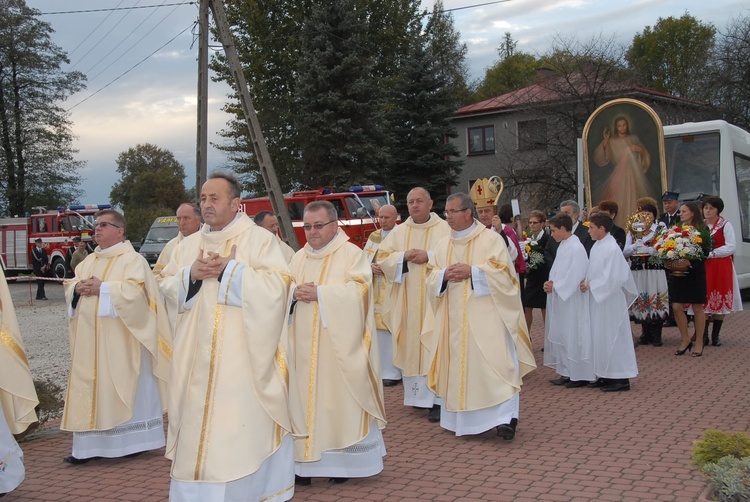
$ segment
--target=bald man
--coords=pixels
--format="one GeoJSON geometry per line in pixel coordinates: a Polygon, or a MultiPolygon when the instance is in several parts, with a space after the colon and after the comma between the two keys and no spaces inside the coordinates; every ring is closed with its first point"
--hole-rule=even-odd
{"type": "Polygon", "coordinates": [[[432,210],[433,202],[429,193],[422,186],[411,190],[407,196],[407,205],[410,216],[404,224],[396,226],[380,246],[376,260],[386,279],[386,304],[383,309],[383,319],[393,336],[393,363],[402,370],[404,386],[404,405],[430,409],[428,420],[435,422],[440,422],[440,405],[442,400],[427,387],[426,377],[431,359],[431,355],[421,339],[423,323],[432,323],[432,306],[425,294],[425,282],[427,275],[427,261],[440,240],[450,235],[450,226],[432,210]]]}
{"type": "Polygon", "coordinates": [[[296,252],[285,242],[279,237],[279,228],[278,217],[270,211],[262,210],[256,214],[253,218],[255,224],[267,230],[275,235],[282,250],[285,260],[289,263],[296,252]]]}
{"type": "Polygon", "coordinates": [[[375,317],[380,351],[381,373],[384,386],[394,386],[401,382],[402,377],[401,370],[393,364],[393,356],[392,335],[383,321],[382,316],[383,302],[385,298],[386,283],[382,268],[376,263],[376,258],[380,244],[393,229],[396,225],[398,213],[395,207],[391,205],[384,205],[378,211],[378,217],[381,228],[370,234],[364,249],[365,254],[371,266],[373,276],[374,304],[375,317]]]}

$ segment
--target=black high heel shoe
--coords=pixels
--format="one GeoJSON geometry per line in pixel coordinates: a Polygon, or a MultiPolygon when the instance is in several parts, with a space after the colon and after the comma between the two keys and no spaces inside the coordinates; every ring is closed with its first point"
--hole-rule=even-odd
{"type": "Polygon", "coordinates": [[[694,357],[701,357],[702,355],[703,350],[699,351],[701,352],[694,351],[696,352],[691,352],[691,356],[694,357]]]}
{"type": "Polygon", "coordinates": [[[675,355],[679,356],[683,355],[692,348],[693,344],[692,340],[685,349],[679,349],[675,351],[675,355]]]}

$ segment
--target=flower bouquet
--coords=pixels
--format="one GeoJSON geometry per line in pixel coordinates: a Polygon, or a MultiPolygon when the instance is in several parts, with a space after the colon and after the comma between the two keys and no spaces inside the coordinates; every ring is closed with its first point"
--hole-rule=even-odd
{"type": "Polygon", "coordinates": [[[525,246],[527,270],[535,270],[543,266],[544,266],[544,250],[537,240],[532,239],[526,242],[525,246]]]}
{"type": "Polygon", "coordinates": [[[699,230],[692,226],[677,226],[666,229],[656,236],[654,243],[655,254],[652,258],[676,275],[685,275],[690,266],[690,260],[697,260],[704,259],[706,255],[702,246],[708,237],[707,232],[699,230]]]}

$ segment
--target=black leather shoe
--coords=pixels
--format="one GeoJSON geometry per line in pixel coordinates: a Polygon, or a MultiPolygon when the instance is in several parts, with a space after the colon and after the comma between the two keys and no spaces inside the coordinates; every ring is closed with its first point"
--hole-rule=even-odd
{"type": "Polygon", "coordinates": [[[338,478],[329,478],[328,481],[330,483],[337,484],[341,484],[345,483],[350,479],[348,478],[336,477],[338,478]]]}
{"type": "Polygon", "coordinates": [[[519,419],[513,418],[509,424],[502,424],[497,426],[497,436],[507,441],[513,440],[515,436],[518,420],[519,419]]]}
{"type": "Polygon", "coordinates": [[[549,382],[553,384],[554,385],[560,386],[564,385],[570,381],[570,379],[571,378],[562,376],[561,378],[549,380],[549,382]]]}
{"type": "Polygon", "coordinates": [[[600,388],[604,392],[611,392],[630,391],[630,384],[628,379],[624,379],[622,380],[616,380],[609,384],[600,388]]]}
{"type": "Polygon", "coordinates": [[[441,409],[440,405],[434,405],[430,410],[428,414],[428,420],[431,422],[435,423],[440,421],[441,409]]]}
{"type": "Polygon", "coordinates": [[[400,384],[402,380],[385,379],[384,378],[382,382],[384,387],[396,386],[396,385],[400,384]]]}
{"type": "Polygon", "coordinates": [[[609,380],[605,378],[598,378],[596,381],[588,383],[587,385],[592,388],[598,388],[603,387],[610,384],[609,380]]]}
{"type": "Polygon", "coordinates": [[[64,462],[74,465],[81,465],[86,463],[93,459],[91,458],[80,459],[71,455],[69,456],[64,457],[64,462]]]}
{"type": "Polygon", "coordinates": [[[588,384],[588,382],[584,380],[580,381],[576,381],[570,380],[563,385],[567,388],[577,388],[586,387],[588,384]]]}
{"type": "Polygon", "coordinates": [[[295,485],[300,486],[310,486],[311,484],[311,478],[309,477],[303,477],[295,475],[295,485]]]}

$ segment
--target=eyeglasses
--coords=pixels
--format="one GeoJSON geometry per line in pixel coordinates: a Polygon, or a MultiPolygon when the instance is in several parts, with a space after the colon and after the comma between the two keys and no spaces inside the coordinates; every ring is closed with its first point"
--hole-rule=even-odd
{"type": "Polygon", "coordinates": [[[94,226],[96,227],[103,228],[110,226],[117,228],[122,228],[122,227],[116,224],[104,221],[100,222],[96,222],[94,226]]]}
{"type": "Polygon", "coordinates": [[[533,224],[541,224],[541,221],[531,221],[530,219],[529,223],[530,225],[533,224]]]}
{"type": "Polygon", "coordinates": [[[448,217],[450,215],[454,215],[458,213],[460,213],[469,209],[471,208],[462,208],[464,209],[452,210],[454,209],[447,210],[443,213],[445,217],[448,217]]]}
{"type": "Polygon", "coordinates": [[[312,230],[313,229],[317,230],[321,230],[326,226],[339,220],[331,220],[330,222],[324,223],[312,224],[314,225],[305,224],[302,226],[303,230],[307,232],[312,230]]]}

